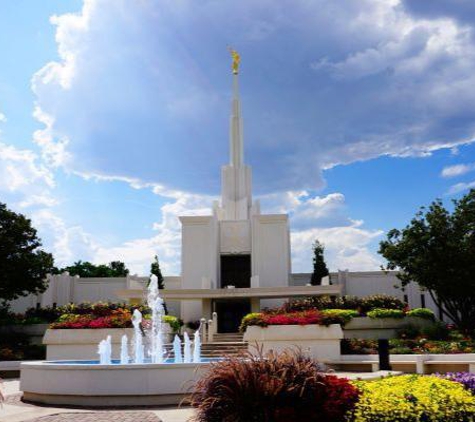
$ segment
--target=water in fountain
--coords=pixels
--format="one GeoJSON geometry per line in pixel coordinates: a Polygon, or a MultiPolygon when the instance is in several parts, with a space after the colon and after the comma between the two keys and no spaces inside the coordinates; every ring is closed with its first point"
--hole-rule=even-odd
{"type": "Polygon", "coordinates": [[[123,335],[121,339],[121,344],[120,359],[120,363],[123,364],[128,364],[129,362],[128,342],[128,340],[127,335],[123,335]]]}
{"type": "Polygon", "coordinates": [[[184,335],[184,360],[183,358],[184,363],[191,363],[191,342],[189,336],[187,332],[185,332],[184,335]]]}
{"type": "MultiPolygon", "coordinates": [[[[164,302],[159,293],[158,280],[155,275],[151,275],[147,295],[147,304],[152,311],[150,328],[145,333],[142,325],[143,317],[142,313],[137,309],[134,310],[132,317],[132,323],[134,331],[133,343],[133,356],[130,360],[128,348],[128,339],[125,334],[121,339],[120,362],[122,364],[132,363],[141,364],[145,362],[145,345],[147,345],[147,357],[150,357],[151,363],[165,363],[166,351],[164,344],[163,329],[163,318],[165,314],[164,302]]],[[[175,363],[182,363],[201,362],[201,347],[200,328],[194,333],[194,339],[193,354],[191,348],[191,341],[187,332],[184,335],[184,350],[183,355],[181,349],[182,344],[179,337],[175,336],[173,344],[175,363]]],[[[111,364],[111,339],[109,335],[107,340],[100,341],[98,352],[101,364],[111,364]]]]}
{"type": "Polygon", "coordinates": [[[98,348],[98,352],[100,359],[100,364],[105,365],[111,364],[111,354],[112,350],[111,343],[111,336],[107,336],[106,340],[102,340],[99,344],[98,348]]]}
{"type": "Polygon", "coordinates": [[[194,338],[193,357],[193,362],[198,364],[201,360],[201,345],[200,330],[201,326],[200,324],[200,328],[197,329],[194,334],[194,338]]]}
{"type": "Polygon", "coordinates": [[[152,363],[162,363],[166,353],[163,340],[163,325],[162,321],[165,314],[164,303],[163,299],[159,296],[158,280],[157,276],[152,274],[150,278],[150,282],[148,288],[147,303],[152,312],[150,340],[151,346],[150,351],[150,355],[152,363]]]}
{"type": "Polygon", "coordinates": [[[141,325],[142,319],[142,313],[136,308],[133,313],[132,320],[134,331],[134,362],[139,364],[144,362],[144,348],[142,334],[141,325]]]}
{"type": "Polygon", "coordinates": [[[178,335],[175,335],[173,343],[174,357],[174,363],[182,363],[183,361],[181,346],[181,341],[178,335]]]}

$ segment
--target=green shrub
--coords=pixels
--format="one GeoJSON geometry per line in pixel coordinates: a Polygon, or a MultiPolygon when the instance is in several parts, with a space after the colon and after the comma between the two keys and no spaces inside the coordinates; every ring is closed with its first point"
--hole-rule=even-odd
{"type": "Polygon", "coordinates": [[[416,317],[429,320],[435,320],[435,316],[432,310],[431,310],[427,308],[416,308],[407,312],[406,315],[412,317],[416,317]]]}
{"type": "Polygon", "coordinates": [[[367,315],[368,317],[373,319],[386,318],[395,318],[400,319],[404,318],[405,314],[404,311],[397,309],[385,309],[377,308],[373,310],[368,312],[367,315]]]}
{"type": "Polygon", "coordinates": [[[430,340],[449,340],[451,333],[451,331],[444,322],[436,322],[426,327],[421,328],[421,335],[430,340]]]}
{"type": "Polygon", "coordinates": [[[163,315],[162,321],[169,324],[171,328],[174,332],[178,332],[180,329],[181,325],[182,325],[180,320],[177,317],[169,315],[165,315],[164,317],[163,315]]]}
{"type": "Polygon", "coordinates": [[[397,335],[399,339],[415,339],[421,335],[421,327],[417,325],[411,324],[407,324],[397,330],[397,335]]]}
{"type": "Polygon", "coordinates": [[[346,324],[351,321],[352,318],[356,317],[360,316],[359,315],[358,311],[349,309],[325,309],[327,310],[322,310],[321,312],[324,317],[336,317],[340,319],[341,322],[342,320],[343,325],[346,324]]]}
{"type": "Polygon", "coordinates": [[[262,313],[250,313],[243,317],[239,330],[241,332],[245,332],[247,327],[256,325],[257,326],[267,326],[264,322],[262,317],[262,313]]]}
{"type": "Polygon", "coordinates": [[[402,301],[396,297],[387,295],[370,295],[372,296],[367,296],[361,299],[361,303],[360,308],[362,312],[368,312],[377,309],[394,309],[401,310],[405,309],[407,305],[402,301]]]}

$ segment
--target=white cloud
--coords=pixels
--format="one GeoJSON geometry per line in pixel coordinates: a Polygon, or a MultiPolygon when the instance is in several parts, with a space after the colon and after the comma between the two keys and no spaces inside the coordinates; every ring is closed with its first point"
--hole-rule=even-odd
{"type": "Polygon", "coordinates": [[[93,260],[100,246],[94,240],[92,235],[85,232],[81,226],[68,226],[62,218],[57,215],[50,209],[44,208],[31,213],[31,217],[33,224],[41,234],[45,250],[52,252],[55,260],[55,265],[59,267],[69,265],[78,260],[89,261],[93,260]]]}
{"type": "Polygon", "coordinates": [[[443,178],[448,178],[460,176],[472,171],[475,171],[475,163],[470,163],[472,164],[460,164],[444,167],[441,174],[443,178]]]}
{"type": "Polygon", "coordinates": [[[475,189],[475,181],[471,181],[473,182],[464,182],[458,183],[450,187],[448,194],[455,194],[463,192],[470,189],[475,189]]]}
{"type": "Polygon", "coordinates": [[[35,205],[53,204],[55,201],[51,194],[51,189],[55,186],[54,177],[50,170],[42,164],[36,155],[31,150],[19,149],[7,144],[0,142],[0,191],[4,200],[23,207],[35,205]]]}
{"type": "Polygon", "coordinates": [[[255,169],[259,192],[311,190],[323,184],[321,169],[382,156],[424,156],[442,148],[454,148],[474,141],[475,79],[475,50],[471,26],[449,18],[412,16],[401,0],[369,1],[298,0],[278,2],[190,2],[139,2],[86,0],[82,12],[53,17],[60,60],[45,65],[35,76],[32,84],[38,100],[35,115],[45,126],[34,138],[53,165],[64,165],[68,171],[136,179],[180,191],[214,193],[217,189],[214,170],[225,160],[229,90],[228,60],[224,45],[231,39],[243,53],[242,80],[246,134],[254,141],[247,146],[254,160],[262,164],[255,169]]]}
{"type": "Polygon", "coordinates": [[[313,242],[317,239],[325,245],[325,259],[330,270],[347,269],[355,271],[376,270],[380,268],[382,261],[383,260],[369,250],[370,243],[382,236],[383,232],[378,230],[366,230],[360,227],[360,222],[353,225],[344,227],[316,228],[292,232],[291,236],[292,252],[292,272],[311,272],[312,268],[312,260],[313,256],[312,247],[313,242]]]}

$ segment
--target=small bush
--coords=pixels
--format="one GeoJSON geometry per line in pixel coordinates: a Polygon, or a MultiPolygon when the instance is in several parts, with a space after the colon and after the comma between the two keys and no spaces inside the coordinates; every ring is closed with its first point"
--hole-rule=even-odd
{"type": "Polygon", "coordinates": [[[362,394],[356,406],[354,422],[361,422],[398,421],[405,422],[437,422],[441,421],[448,422],[470,422],[475,420],[475,398],[459,384],[432,376],[405,375],[394,377],[388,377],[374,382],[354,382],[362,392],[362,394]]]}
{"type": "MultiPolygon", "coordinates": [[[[326,310],[322,310],[321,312],[324,318],[326,317],[331,318],[336,318],[340,320],[342,322],[330,322],[333,323],[342,323],[342,325],[344,325],[351,321],[352,318],[356,317],[360,316],[359,315],[358,311],[349,309],[328,309],[326,310]]],[[[330,324],[326,324],[324,325],[328,325],[330,324]]]]}
{"type": "Polygon", "coordinates": [[[387,295],[372,295],[362,298],[360,307],[362,312],[368,312],[377,309],[385,309],[404,310],[408,305],[396,297],[387,295]]]}
{"type": "Polygon", "coordinates": [[[267,326],[264,321],[263,318],[262,313],[250,313],[243,317],[239,329],[241,332],[245,332],[246,328],[249,326],[267,326]]]}
{"type": "Polygon", "coordinates": [[[197,383],[191,398],[191,403],[197,410],[194,420],[198,422],[259,422],[322,421],[343,422],[353,409],[359,395],[358,389],[346,380],[322,373],[318,363],[311,359],[300,354],[287,352],[279,355],[270,353],[264,356],[229,357],[222,361],[211,364],[209,370],[197,383]]]}
{"type": "Polygon", "coordinates": [[[404,311],[397,309],[387,309],[377,308],[373,310],[368,312],[367,315],[368,317],[373,319],[384,318],[395,318],[400,319],[404,318],[405,314],[404,311]]]}
{"type": "Polygon", "coordinates": [[[181,326],[182,326],[182,323],[177,317],[169,315],[165,315],[164,317],[163,315],[162,321],[169,324],[172,330],[172,331],[177,332],[179,331],[181,326]]]}
{"type": "Polygon", "coordinates": [[[434,321],[435,320],[435,316],[432,310],[431,310],[427,308],[414,308],[416,309],[409,310],[406,314],[407,316],[412,317],[416,317],[420,318],[434,321]]]}
{"type": "Polygon", "coordinates": [[[397,335],[399,339],[414,339],[418,338],[421,334],[421,327],[417,325],[411,324],[405,324],[404,326],[397,330],[397,335]]]}
{"type": "Polygon", "coordinates": [[[445,323],[441,322],[437,322],[426,327],[421,328],[421,335],[430,340],[450,340],[451,331],[445,323]]]}

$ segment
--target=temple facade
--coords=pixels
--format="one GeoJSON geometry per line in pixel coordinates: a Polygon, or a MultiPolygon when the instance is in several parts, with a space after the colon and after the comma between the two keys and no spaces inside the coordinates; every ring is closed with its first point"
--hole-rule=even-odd
{"type": "MultiPolygon", "coordinates": [[[[213,311],[218,313],[221,331],[232,331],[245,313],[276,304],[276,299],[257,298],[252,295],[252,289],[265,288],[288,287],[291,272],[289,223],[287,214],[261,214],[259,202],[252,199],[252,172],[250,167],[246,165],[244,160],[243,125],[239,92],[238,72],[233,74],[233,85],[231,107],[229,147],[229,163],[221,168],[221,179],[222,183],[221,200],[213,205],[212,215],[204,216],[180,217],[182,228],[182,262],[181,285],[182,289],[249,289],[248,297],[234,298],[215,298],[210,305],[213,311]]],[[[208,313],[202,300],[182,302],[182,318],[186,321],[195,320],[208,313]]]]}

